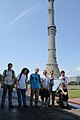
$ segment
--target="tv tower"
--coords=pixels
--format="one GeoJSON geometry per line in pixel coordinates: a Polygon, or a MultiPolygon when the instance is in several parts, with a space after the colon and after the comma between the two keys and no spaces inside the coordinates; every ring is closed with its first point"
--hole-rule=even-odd
{"type": "Polygon", "coordinates": [[[61,76],[60,75],[60,73],[56,59],[56,51],[55,42],[56,28],[54,21],[54,1],[56,0],[48,0],[49,2],[49,10],[48,8],[49,14],[49,20],[48,33],[48,63],[46,65],[46,69],[48,73],[49,76],[51,70],[55,71],[54,72],[54,75],[57,77],[61,76]]]}

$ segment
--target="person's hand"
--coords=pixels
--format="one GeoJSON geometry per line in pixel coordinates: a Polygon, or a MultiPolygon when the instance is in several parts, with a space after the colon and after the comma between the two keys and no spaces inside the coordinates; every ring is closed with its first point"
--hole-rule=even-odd
{"type": "Polygon", "coordinates": [[[4,87],[4,83],[2,81],[1,83],[1,88],[3,88],[4,87]]]}
{"type": "Polygon", "coordinates": [[[12,84],[12,88],[15,88],[15,84],[12,84]]]}
{"type": "Polygon", "coordinates": [[[64,92],[64,95],[67,95],[67,92],[64,92]]]}
{"type": "Polygon", "coordinates": [[[17,85],[15,88],[16,92],[18,89],[17,85]]]}

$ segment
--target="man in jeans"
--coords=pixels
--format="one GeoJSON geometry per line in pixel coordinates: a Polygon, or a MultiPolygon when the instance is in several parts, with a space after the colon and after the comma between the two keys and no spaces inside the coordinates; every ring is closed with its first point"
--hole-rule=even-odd
{"type": "Polygon", "coordinates": [[[45,69],[43,72],[43,76],[41,78],[41,84],[42,90],[41,95],[42,103],[42,107],[48,107],[49,98],[50,94],[49,93],[50,79],[47,75],[47,71],[45,69]]]}
{"type": "Polygon", "coordinates": [[[12,104],[12,94],[15,81],[15,73],[12,69],[13,66],[12,63],[9,63],[8,65],[8,69],[6,70],[4,70],[2,78],[2,84],[3,90],[2,97],[1,108],[4,108],[5,106],[5,100],[7,92],[8,89],[8,98],[9,104],[9,108],[13,108],[14,106],[12,104]]]}
{"type": "Polygon", "coordinates": [[[54,85],[54,79],[55,79],[54,75],[54,71],[52,69],[50,72],[50,90],[49,88],[51,99],[49,96],[49,105],[50,107],[50,102],[52,102],[51,106],[54,107],[55,101],[55,91],[52,90],[52,89],[54,85]]]}
{"type": "Polygon", "coordinates": [[[38,99],[39,95],[40,81],[40,75],[38,74],[39,70],[37,67],[35,70],[35,73],[31,74],[30,77],[31,90],[30,103],[31,107],[33,104],[33,97],[35,93],[35,107],[38,107],[38,99]]]}

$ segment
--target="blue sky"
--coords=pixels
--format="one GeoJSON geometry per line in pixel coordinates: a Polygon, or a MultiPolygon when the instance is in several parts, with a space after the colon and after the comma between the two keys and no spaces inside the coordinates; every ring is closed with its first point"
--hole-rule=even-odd
{"type": "MultiPolygon", "coordinates": [[[[36,67],[40,67],[40,72],[44,70],[45,69],[48,57],[48,37],[47,28],[49,21],[48,9],[49,5],[48,0],[0,0],[0,72],[2,73],[5,68],[7,67],[7,63],[10,62],[14,63],[14,68],[16,72],[16,75],[20,72],[23,67],[28,67],[30,70],[30,72],[33,72],[36,67]]],[[[56,39],[56,51],[57,61],[60,70],[64,69],[66,71],[66,75],[69,76],[73,76],[80,75],[80,57],[79,53],[80,49],[80,0],[55,0],[55,23],[57,28],[56,39]]]]}

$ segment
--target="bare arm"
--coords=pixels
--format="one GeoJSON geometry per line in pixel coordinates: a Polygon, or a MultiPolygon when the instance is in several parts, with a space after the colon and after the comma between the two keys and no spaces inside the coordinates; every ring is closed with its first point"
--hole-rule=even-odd
{"type": "Polygon", "coordinates": [[[18,84],[19,82],[16,78],[16,85],[15,89],[17,90],[18,88],[18,84]]]}
{"type": "Polygon", "coordinates": [[[68,94],[68,92],[64,92],[64,91],[65,90],[61,89],[63,94],[66,95],[68,94]]]}
{"type": "Polygon", "coordinates": [[[4,85],[4,76],[2,76],[1,83],[1,87],[5,86],[4,85]]]}

